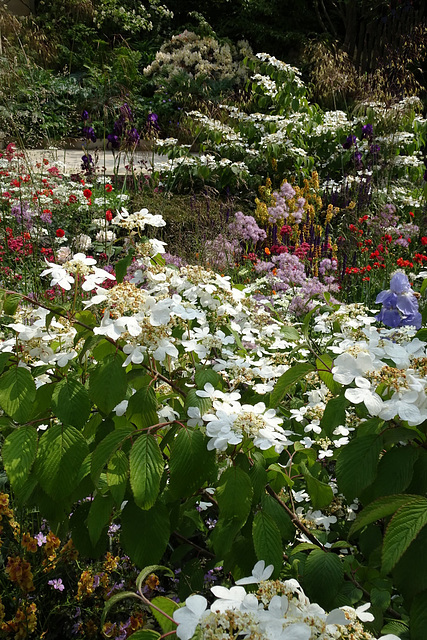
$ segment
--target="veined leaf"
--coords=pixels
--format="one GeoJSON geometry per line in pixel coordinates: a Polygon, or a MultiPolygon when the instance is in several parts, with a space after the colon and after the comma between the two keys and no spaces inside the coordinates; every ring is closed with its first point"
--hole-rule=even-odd
{"type": "Polygon", "coordinates": [[[413,499],[407,504],[400,507],[391,519],[384,536],[382,556],[382,570],[386,573],[392,570],[403,554],[422,529],[427,523],[427,498],[419,496],[417,499],[413,499]]]}
{"type": "Polygon", "coordinates": [[[70,377],[64,379],[56,385],[52,395],[52,410],[62,423],[66,425],[71,425],[78,428],[83,427],[90,415],[91,404],[88,393],[84,386],[77,380],[70,377]]]}
{"type": "Polygon", "coordinates": [[[50,497],[59,502],[70,495],[75,487],[75,482],[81,465],[89,452],[88,446],[83,436],[74,426],[53,425],[40,438],[35,465],[35,473],[43,489],[50,497]]]}
{"type": "Polygon", "coordinates": [[[252,532],[254,547],[258,560],[264,560],[266,565],[273,564],[275,570],[274,574],[277,576],[283,564],[283,552],[281,536],[279,529],[271,516],[260,510],[255,516],[253,523],[252,532]]]}
{"type": "Polygon", "coordinates": [[[104,496],[98,492],[91,504],[87,521],[87,524],[90,538],[93,545],[95,547],[100,537],[103,530],[108,523],[109,522],[113,507],[113,499],[110,493],[104,496]]]}
{"type": "Polygon", "coordinates": [[[118,450],[113,453],[107,465],[107,472],[106,476],[107,480],[107,484],[117,506],[120,506],[124,498],[129,474],[129,463],[128,458],[123,451],[118,450]]]}
{"type": "Polygon", "coordinates": [[[120,532],[121,543],[125,551],[137,566],[142,567],[156,563],[161,559],[169,541],[170,529],[169,513],[166,507],[162,504],[158,502],[149,510],[141,510],[133,501],[129,501],[126,505],[122,513],[122,526],[120,532]]]}
{"type": "Polygon", "coordinates": [[[121,443],[127,439],[131,433],[135,432],[134,426],[129,425],[117,429],[107,434],[107,435],[104,439],[100,441],[92,456],[91,475],[95,482],[97,481],[101,472],[121,443]]]}
{"type": "Polygon", "coordinates": [[[127,386],[126,375],[120,358],[112,354],[105,357],[97,366],[90,376],[89,381],[89,394],[92,400],[103,413],[107,414],[118,404],[125,398],[127,386]]]}
{"type": "Polygon", "coordinates": [[[214,472],[216,459],[215,451],[207,451],[207,438],[199,431],[190,429],[184,430],[182,428],[171,444],[170,451],[170,489],[173,496],[184,497],[189,496],[206,482],[214,472]]]}
{"type": "Polygon", "coordinates": [[[344,578],[344,568],[342,563],[337,555],[320,549],[311,550],[304,567],[304,588],[311,599],[317,602],[325,608],[329,608],[339,591],[344,578]]]}
{"type": "Polygon", "coordinates": [[[345,496],[350,500],[360,495],[361,491],[371,484],[374,480],[376,476],[379,456],[382,446],[382,437],[373,434],[357,437],[342,448],[339,454],[336,467],[338,486],[345,496]]]}
{"type": "Polygon", "coordinates": [[[219,514],[222,519],[227,520],[238,519],[243,527],[250,512],[252,500],[253,492],[251,481],[248,475],[241,468],[237,467],[229,467],[221,476],[219,484],[216,492],[216,496],[219,507],[219,514]]]}
{"type": "Polygon", "coordinates": [[[409,494],[402,494],[400,495],[393,495],[382,497],[369,504],[358,514],[349,531],[349,537],[365,526],[380,519],[384,518],[393,514],[402,506],[409,503],[414,499],[417,500],[420,496],[409,494]]]}
{"type": "Polygon", "coordinates": [[[279,377],[273,390],[271,393],[271,406],[276,407],[280,402],[288,389],[311,372],[316,370],[316,367],[310,363],[299,363],[294,365],[279,377]]]}
{"type": "Polygon", "coordinates": [[[130,481],[136,504],[142,509],[147,510],[153,506],[157,498],[160,486],[160,481],[164,466],[164,460],[159,446],[155,437],[149,434],[143,434],[138,437],[132,447],[130,455],[130,481]]]}
{"type": "Polygon", "coordinates": [[[26,422],[29,418],[32,412],[33,406],[33,402],[36,396],[36,386],[33,378],[30,372],[23,367],[14,366],[0,377],[0,405],[6,414],[12,418],[15,422],[22,423],[26,422]]]}
{"type": "Polygon", "coordinates": [[[23,486],[28,477],[31,468],[36,456],[37,446],[37,432],[35,428],[31,426],[22,426],[11,433],[6,439],[3,445],[2,452],[2,456],[4,467],[12,487],[17,490],[23,486]]]}

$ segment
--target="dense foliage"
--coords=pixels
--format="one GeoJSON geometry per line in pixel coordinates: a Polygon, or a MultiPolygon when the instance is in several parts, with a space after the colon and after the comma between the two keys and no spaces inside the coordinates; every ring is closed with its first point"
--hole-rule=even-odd
{"type": "MultiPolygon", "coordinates": [[[[324,108],[314,102],[300,69],[266,53],[254,54],[248,42],[219,40],[206,20],[227,27],[222,1],[197,5],[199,27],[161,37],[178,8],[169,3],[127,3],[124,13],[116,1],[68,0],[62,13],[55,3],[40,7],[33,32],[8,18],[11,32],[43,41],[42,19],[50,23],[53,51],[87,68],[83,77],[66,72],[60,78],[32,58],[14,66],[12,36],[4,51],[1,91],[14,91],[15,100],[1,111],[3,126],[28,144],[54,135],[80,134],[84,142],[81,171],[67,178],[63,163],[45,158],[36,165],[13,143],[0,156],[0,415],[1,449],[0,502],[0,638],[111,638],[203,640],[227,637],[266,640],[424,640],[426,623],[427,425],[427,242],[425,145],[427,126],[420,97],[402,94],[389,102],[360,100],[352,111],[324,108]],[[162,164],[138,167],[133,156],[142,135],[165,157],[162,164]],[[126,164],[126,176],[108,175],[99,166],[105,146],[113,149],[116,166],[126,164]],[[90,40],[101,35],[95,55],[90,40]]],[[[244,3],[244,17],[271,10],[269,3],[244,3]]]]}

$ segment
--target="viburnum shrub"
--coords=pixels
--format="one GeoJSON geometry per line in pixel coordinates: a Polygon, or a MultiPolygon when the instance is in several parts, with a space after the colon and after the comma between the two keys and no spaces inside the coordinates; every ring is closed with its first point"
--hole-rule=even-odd
{"type": "MultiPolygon", "coordinates": [[[[98,266],[96,258],[75,252],[62,264],[49,263],[41,274],[47,286],[64,291],[63,306],[3,289],[0,392],[3,464],[17,508],[41,513],[53,531],[69,534],[78,552],[96,558],[108,551],[111,519],[120,523],[120,545],[139,568],[160,562],[180,571],[176,592],[181,600],[203,589],[203,574],[221,564],[228,579],[241,580],[259,560],[272,565],[273,579],[297,579],[307,596],[325,611],[371,601],[374,619],[369,622],[371,635],[405,629],[410,615],[411,638],[421,638],[426,584],[422,547],[426,533],[425,461],[424,450],[427,403],[425,388],[426,332],[409,325],[379,328],[373,315],[361,304],[319,304],[298,327],[283,309],[233,285],[229,277],[198,266],[167,266],[163,258],[164,243],[146,235],[165,224],[161,214],[121,209],[112,222],[132,239],[132,251],[116,263],[114,274],[98,266]]],[[[268,610],[265,634],[276,625],[272,606],[268,610]]],[[[409,283],[396,295],[412,297],[409,283]]],[[[329,624],[318,607],[319,624],[329,624]]],[[[286,602],[281,599],[280,616],[286,613],[286,602]]],[[[305,621],[299,637],[308,638],[305,621]]],[[[272,595],[283,594],[277,582],[272,595]]]]}

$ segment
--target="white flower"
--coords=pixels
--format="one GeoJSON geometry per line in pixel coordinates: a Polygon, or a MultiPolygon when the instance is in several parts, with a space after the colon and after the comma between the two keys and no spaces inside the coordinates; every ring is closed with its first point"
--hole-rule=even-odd
{"type": "Polygon", "coordinates": [[[265,567],[265,560],[261,560],[256,563],[252,571],[252,575],[241,579],[236,581],[236,585],[255,584],[268,579],[271,575],[273,573],[274,567],[273,565],[269,565],[265,567]]]}
{"type": "Polygon", "coordinates": [[[247,595],[245,589],[241,586],[234,586],[229,589],[223,586],[215,586],[210,589],[217,598],[211,606],[211,611],[217,611],[221,613],[228,610],[239,609],[244,599],[247,595]]]}
{"type": "Polygon", "coordinates": [[[365,603],[365,604],[358,607],[355,611],[357,617],[363,622],[371,622],[374,620],[374,616],[370,613],[367,613],[367,610],[371,607],[371,603],[365,603]]]}
{"type": "Polygon", "coordinates": [[[66,290],[70,290],[71,286],[74,282],[74,277],[67,272],[64,268],[56,264],[53,265],[46,261],[48,265],[52,265],[51,266],[43,271],[40,275],[42,277],[47,275],[51,275],[50,287],[57,285],[66,290]]]}
{"type": "Polygon", "coordinates": [[[355,381],[357,386],[356,388],[348,388],[345,392],[345,397],[351,402],[355,404],[364,403],[369,412],[373,416],[378,416],[383,406],[383,402],[379,395],[371,390],[371,386],[369,381],[360,377],[356,377],[355,381]]]}
{"type": "Polygon", "coordinates": [[[153,357],[158,361],[163,362],[166,358],[167,355],[173,358],[177,358],[179,354],[178,349],[168,340],[165,338],[161,340],[161,341],[153,353],[153,357]]]}
{"type": "Polygon", "coordinates": [[[207,607],[207,601],[202,595],[192,595],[187,598],[185,602],[185,606],[174,611],[173,618],[178,625],[176,632],[177,637],[181,640],[190,640],[194,634],[195,630],[201,619],[207,607]]]}

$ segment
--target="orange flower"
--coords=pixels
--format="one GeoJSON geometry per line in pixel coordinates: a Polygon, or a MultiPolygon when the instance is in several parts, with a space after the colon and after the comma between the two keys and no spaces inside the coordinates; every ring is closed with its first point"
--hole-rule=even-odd
{"type": "Polygon", "coordinates": [[[26,593],[34,590],[33,578],[30,563],[18,556],[8,557],[8,562],[5,571],[11,581],[15,583],[26,593]]]}
{"type": "Polygon", "coordinates": [[[267,247],[264,249],[266,255],[270,255],[271,253],[270,249],[267,247]]]}
{"type": "Polygon", "coordinates": [[[21,545],[28,551],[32,553],[36,552],[38,547],[37,542],[34,537],[33,537],[28,533],[24,533],[22,537],[21,545]]]}

